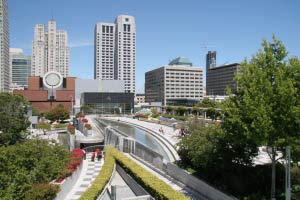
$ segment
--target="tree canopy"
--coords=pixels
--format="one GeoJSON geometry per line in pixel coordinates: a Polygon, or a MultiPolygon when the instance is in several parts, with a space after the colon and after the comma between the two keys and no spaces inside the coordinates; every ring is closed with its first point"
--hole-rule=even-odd
{"type": "Polygon", "coordinates": [[[236,94],[231,96],[225,103],[224,109],[225,113],[224,120],[222,127],[225,132],[225,138],[228,138],[227,146],[224,146],[227,150],[233,152],[239,147],[244,156],[248,156],[250,160],[257,152],[257,146],[267,146],[271,148],[269,153],[272,161],[272,192],[271,198],[275,198],[275,175],[276,151],[281,149],[290,144],[292,147],[299,146],[300,126],[300,98],[299,75],[300,67],[298,58],[287,59],[287,52],[282,42],[273,37],[273,42],[268,42],[263,39],[262,45],[263,49],[258,52],[250,61],[244,61],[240,66],[241,73],[237,77],[238,89],[236,94]],[[241,141],[241,139],[247,141],[246,146],[242,146],[236,141],[241,141]]]}
{"type": "Polygon", "coordinates": [[[34,184],[43,183],[48,183],[52,180],[58,178],[59,175],[65,172],[65,168],[66,164],[69,160],[69,152],[63,147],[55,143],[49,144],[49,141],[41,140],[27,140],[23,143],[19,143],[5,147],[0,147],[0,195],[0,199],[16,200],[23,199],[26,192],[31,189],[34,184]]]}
{"type": "Polygon", "coordinates": [[[23,138],[25,134],[27,128],[30,124],[28,120],[28,117],[26,116],[25,115],[27,111],[27,106],[29,106],[29,103],[20,95],[14,95],[7,93],[0,93],[0,132],[1,130],[0,137],[0,146],[13,144],[23,138]]]}
{"type": "Polygon", "coordinates": [[[47,119],[53,121],[60,120],[62,121],[68,119],[69,117],[69,111],[61,104],[58,105],[58,106],[51,110],[45,113],[46,120],[47,119]]]}

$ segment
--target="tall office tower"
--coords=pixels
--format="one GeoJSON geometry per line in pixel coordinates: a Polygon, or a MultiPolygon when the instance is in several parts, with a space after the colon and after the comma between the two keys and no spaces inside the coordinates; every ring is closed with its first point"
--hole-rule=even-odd
{"type": "Polygon", "coordinates": [[[135,79],[136,57],[136,33],[135,20],[133,16],[121,15],[116,17],[115,23],[97,23],[95,29],[95,43],[94,78],[97,79],[108,80],[112,79],[125,81],[125,91],[128,92],[135,93],[135,79]]]}
{"type": "Polygon", "coordinates": [[[0,0],[0,92],[8,92],[9,90],[10,71],[9,58],[9,33],[8,12],[8,7],[7,0],[0,0]]]}
{"type": "Polygon", "coordinates": [[[30,76],[31,62],[31,56],[27,55],[24,54],[22,49],[14,48],[10,48],[10,91],[12,91],[15,89],[24,89],[24,87],[28,86],[28,77],[30,76]]]}
{"type": "Polygon", "coordinates": [[[208,52],[206,56],[206,70],[210,69],[211,68],[215,68],[216,66],[216,51],[208,51],[208,52]]]}
{"type": "Polygon", "coordinates": [[[46,73],[50,71],[55,71],[61,73],[63,77],[69,77],[69,56],[68,37],[67,32],[62,30],[57,30],[55,21],[52,20],[48,22],[48,30],[45,29],[45,25],[41,24],[36,24],[34,32],[34,39],[32,47],[32,55],[31,76],[42,76],[46,73]]]}
{"type": "Polygon", "coordinates": [[[109,80],[114,80],[114,66],[115,62],[114,58],[115,46],[115,24],[111,23],[97,23],[95,29],[95,37],[94,54],[95,52],[94,59],[95,64],[94,71],[94,79],[109,80]]]}

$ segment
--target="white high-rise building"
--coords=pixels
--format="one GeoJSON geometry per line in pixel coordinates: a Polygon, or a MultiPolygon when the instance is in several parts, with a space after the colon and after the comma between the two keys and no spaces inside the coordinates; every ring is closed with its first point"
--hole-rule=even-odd
{"type": "Polygon", "coordinates": [[[10,71],[9,56],[9,32],[8,11],[8,7],[7,0],[0,0],[0,92],[8,92],[9,90],[10,71]]]}
{"type": "Polygon", "coordinates": [[[95,29],[95,44],[94,77],[95,79],[108,80],[112,80],[112,79],[125,81],[125,91],[128,92],[135,93],[135,79],[136,57],[136,31],[135,20],[133,16],[125,15],[121,15],[116,17],[115,23],[97,23],[95,29]]]}
{"type": "Polygon", "coordinates": [[[46,30],[44,24],[36,24],[34,32],[34,39],[32,47],[31,74],[33,76],[42,76],[46,73],[50,71],[55,71],[61,73],[63,77],[69,77],[69,56],[68,37],[67,32],[62,30],[57,30],[55,21],[52,20],[48,22],[48,30],[46,30]]]}

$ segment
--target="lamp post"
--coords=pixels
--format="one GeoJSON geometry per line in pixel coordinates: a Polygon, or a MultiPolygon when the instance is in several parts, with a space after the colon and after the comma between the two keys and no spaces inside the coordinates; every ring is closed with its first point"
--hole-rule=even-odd
{"type": "Polygon", "coordinates": [[[73,96],[70,96],[71,100],[71,114],[73,117],[73,96]]]}

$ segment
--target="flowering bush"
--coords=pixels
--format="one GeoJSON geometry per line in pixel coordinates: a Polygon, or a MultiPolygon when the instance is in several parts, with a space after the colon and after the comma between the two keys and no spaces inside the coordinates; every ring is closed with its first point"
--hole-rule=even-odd
{"type": "Polygon", "coordinates": [[[68,130],[71,134],[75,134],[75,127],[73,125],[69,124],[68,124],[67,128],[68,130]]]}
{"type": "Polygon", "coordinates": [[[82,160],[84,156],[84,153],[82,149],[76,148],[74,149],[73,149],[70,155],[70,161],[66,166],[66,172],[59,177],[55,182],[59,183],[63,181],[63,179],[71,175],[81,163],[82,160]]]}
{"type": "Polygon", "coordinates": [[[83,117],[82,122],[87,123],[88,121],[88,119],[84,118],[83,117]]]}
{"type": "Polygon", "coordinates": [[[136,114],[135,117],[138,118],[148,118],[148,115],[142,114],[136,114]]]}
{"type": "Polygon", "coordinates": [[[91,124],[85,124],[85,128],[89,130],[93,129],[92,128],[91,124]]]}

